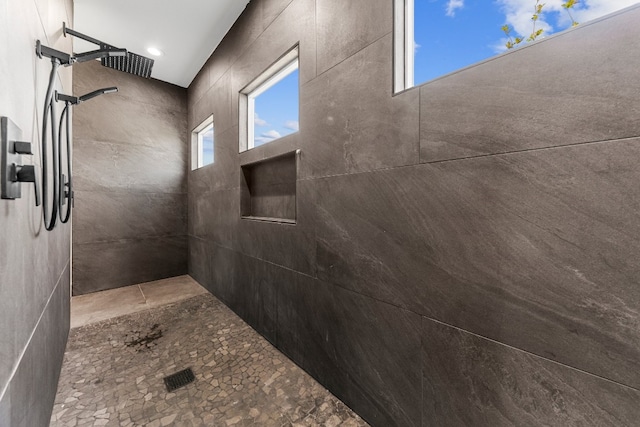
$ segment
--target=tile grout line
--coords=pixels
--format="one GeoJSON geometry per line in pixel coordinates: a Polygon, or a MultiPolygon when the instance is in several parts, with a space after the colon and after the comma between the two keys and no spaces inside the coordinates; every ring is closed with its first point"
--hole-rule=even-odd
{"type": "Polygon", "coordinates": [[[480,159],[514,155],[543,151],[555,150],[600,144],[630,142],[634,140],[640,140],[640,135],[638,136],[622,137],[618,138],[599,140],[579,142],[567,144],[546,146],[482,154],[439,160],[425,161],[418,164],[408,164],[384,167],[368,170],[362,170],[317,176],[309,176],[297,179],[300,181],[305,181],[324,180],[343,177],[392,171],[423,166],[480,159]]]}
{"type": "Polygon", "coordinates": [[[61,272],[51,293],[48,297],[46,302],[29,336],[19,354],[11,371],[7,381],[0,390],[0,401],[2,401],[7,393],[16,374],[21,365],[25,355],[29,348],[37,331],[41,324],[46,312],[49,308],[55,293],[57,292],[58,288],[61,284],[65,272],[70,266],[70,260],[68,260],[61,272]]]}
{"type": "Polygon", "coordinates": [[[138,289],[143,298],[145,306],[148,307],[149,307],[149,305],[146,296],[145,296],[141,286],[140,284],[137,284],[138,289]]]}
{"type": "Polygon", "coordinates": [[[591,376],[607,382],[612,383],[624,388],[640,392],[639,388],[603,376],[557,360],[554,360],[544,356],[522,348],[517,347],[477,333],[456,326],[433,318],[428,316],[420,315],[424,320],[428,320],[459,331],[493,343],[497,345],[509,348],[513,350],[527,355],[530,357],[537,358],[553,364],[591,376]]]}
{"type": "MultiPolygon", "coordinates": [[[[370,299],[379,303],[391,306],[404,311],[415,314],[425,320],[429,320],[455,329],[472,335],[526,354],[532,357],[538,358],[585,374],[633,390],[640,391],[640,389],[630,385],[618,381],[557,360],[554,360],[542,355],[523,348],[516,347],[510,344],[493,339],[454,325],[431,317],[413,310],[407,307],[378,298],[349,288],[339,283],[335,283],[319,277],[310,275],[270,261],[254,257],[216,243],[217,242],[211,242],[215,245],[222,248],[239,254],[243,256],[252,258],[298,275],[307,277],[341,289],[346,292],[370,299]]],[[[192,236],[195,238],[206,241],[207,240],[192,236]]],[[[218,296],[212,293],[217,299],[218,296]]]]}

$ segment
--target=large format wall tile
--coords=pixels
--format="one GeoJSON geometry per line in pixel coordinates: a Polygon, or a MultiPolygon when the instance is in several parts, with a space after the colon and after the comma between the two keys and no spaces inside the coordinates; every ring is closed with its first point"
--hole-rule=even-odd
{"type": "Polygon", "coordinates": [[[116,94],[102,96],[76,107],[74,111],[74,170],[77,207],[74,211],[74,243],[77,247],[74,253],[74,294],[81,294],[184,274],[187,270],[187,175],[189,148],[188,115],[186,90],[163,82],[115,72],[96,63],[88,67],[80,67],[74,70],[77,80],[75,91],[80,94],[95,82],[111,86],[119,86],[122,90],[116,94]]]}
{"type": "Polygon", "coordinates": [[[628,12],[611,17],[602,22],[583,25],[559,35],[513,51],[463,71],[423,85],[420,89],[421,162],[427,162],[536,148],[629,137],[640,136],[640,78],[637,71],[640,67],[640,55],[630,53],[640,51],[640,39],[632,32],[640,18],[640,6],[628,12]]]}
{"type": "MultiPolygon", "coordinates": [[[[60,225],[50,232],[44,230],[41,207],[35,207],[32,184],[22,184],[22,198],[14,200],[0,200],[0,426],[28,427],[48,425],[69,325],[68,303],[70,243],[70,225],[60,225]]],[[[25,163],[41,166],[39,140],[40,119],[51,68],[50,60],[40,60],[34,55],[35,40],[59,50],[71,51],[71,40],[62,35],[62,21],[71,23],[73,17],[68,0],[41,0],[35,1],[3,0],[0,14],[0,115],[8,117],[22,130],[21,140],[33,142],[34,156],[23,156],[25,163]]],[[[72,71],[68,68],[58,71],[56,89],[69,94],[72,90],[72,71]]]]}
{"type": "Polygon", "coordinates": [[[131,240],[123,240],[115,242],[99,242],[76,245],[74,252],[73,275],[73,294],[78,295],[176,276],[187,274],[187,236],[174,236],[172,237],[161,237],[131,240]]]}
{"type": "Polygon", "coordinates": [[[422,336],[423,342],[423,426],[475,426],[479,427],[522,426],[636,426],[640,415],[640,391],[589,374],[530,354],[428,319],[424,319],[422,336]]]}
{"type": "Polygon", "coordinates": [[[189,198],[189,234],[196,237],[203,238],[223,246],[231,248],[236,247],[238,224],[240,220],[239,189],[224,190],[202,193],[195,197],[189,198]]]}
{"type": "MultiPolygon", "coordinates": [[[[76,72],[73,80],[74,90],[73,95],[79,96],[97,89],[116,86],[118,90],[117,95],[120,99],[124,99],[126,103],[135,103],[140,102],[152,105],[161,106],[170,110],[187,113],[187,99],[184,88],[154,79],[142,79],[132,74],[122,72],[102,66],[98,61],[89,61],[87,62],[74,64],[73,70],[83,69],[81,72],[76,72]]],[[[76,107],[74,111],[79,111],[88,104],[83,104],[76,107]]],[[[95,98],[92,103],[99,100],[95,98]]],[[[111,95],[101,95],[106,97],[111,95]]]]}
{"type": "Polygon", "coordinates": [[[160,148],[133,144],[128,145],[75,138],[74,143],[74,186],[77,190],[90,191],[122,191],[143,193],[150,192],[185,193],[186,189],[185,171],[187,167],[186,158],[186,152],[179,154],[173,151],[160,148]]]}
{"type": "Polygon", "coordinates": [[[194,195],[205,192],[212,191],[235,189],[239,188],[240,180],[240,168],[237,145],[238,139],[238,133],[237,128],[232,128],[220,134],[216,130],[214,146],[215,154],[215,159],[214,163],[191,171],[188,175],[188,190],[190,194],[194,195]]]}
{"type": "Polygon", "coordinates": [[[233,310],[257,331],[274,344],[276,343],[276,328],[277,308],[276,300],[278,287],[290,277],[288,270],[282,269],[272,264],[250,257],[246,256],[203,239],[190,237],[189,242],[190,261],[189,272],[201,284],[233,310]]]}
{"type": "Polygon", "coordinates": [[[209,59],[188,103],[190,129],[212,113],[216,124],[216,164],[189,173],[189,272],[373,425],[626,425],[638,418],[633,405],[640,382],[640,300],[637,261],[640,255],[637,183],[640,177],[634,162],[640,155],[640,141],[614,139],[638,136],[638,69],[636,26],[638,9],[548,39],[399,94],[392,94],[392,0],[255,0],[209,59]],[[300,132],[238,154],[238,91],[298,40],[301,47],[300,132]],[[299,149],[296,226],[239,219],[241,167],[299,149]],[[421,316],[429,316],[428,324],[420,332],[421,316]]]}
{"type": "Polygon", "coordinates": [[[187,198],[185,194],[160,193],[151,193],[76,191],[75,213],[73,243],[78,244],[162,236],[185,235],[187,226],[187,198]]]}
{"type": "MultiPolygon", "coordinates": [[[[214,295],[219,295],[211,289],[210,266],[208,259],[209,255],[209,250],[207,241],[205,239],[188,235],[188,274],[200,284],[207,289],[214,295]]],[[[219,296],[218,298],[222,300],[219,296]]]]}
{"type": "Polygon", "coordinates": [[[187,130],[191,132],[200,124],[213,114],[213,99],[210,94],[214,91],[210,87],[205,94],[196,101],[189,102],[187,130]]]}
{"type": "Polygon", "coordinates": [[[70,296],[69,291],[69,268],[67,267],[50,297],[30,339],[29,344],[21,358],[21,362],[12,379],[8,390],[2,398],[10,404],[10,409],[6,409],[7,414],[3,415],[2,403],[0,403],[0,423],[5,416],[7,420],[2,426],[48,426],[55,397],[69,329],[70,296]],[[43,363],[41,359],[44,354],[48,363],[43,363]]]}
{"type": "Polygon", "coordinates": [[[74,137],[83,140],[92,140],[104,142],[141,145],[171,152],[179,156],[186,150],[186,132],[187,120],[184,112],[172,110],[163,105],[159,106],[141,102],[130,102],[116,93],[102,96],[82,104],[75,109],[73,123],[74,137]]]}
{"type": "MultiPolygon", "coordinates": [[[[272,264],[247,256],[236,254],[234,268],[234,275],[231,287],[226,293],[226,304],[257,331],[275,345],[276,341],[276,323],[277,315],[276,306],[277,290],[283,280],[289,279],[281,274],[282,269],[272,264]]],[[[216,281],[220,280],[216,276],[216,281]]]]}
{"type": "Polygon", "coordinates": [[[354,55],[301,88],[300,126],[303,152],[300,168],[300,178],[309,178],[387,168],[418,163],[419,91],[409,91],[391,98],[391,65],[392,37],[388,35],[354,55]]]}
{"type": "MultiPolygon", "coordinates": [[[[243,54],[231,68],[232,84],[232,93],[236,94],[255,79],[265,70],[293,47],[299,44],[299,57],[300,83],[303,84],[316,76],[316,41],[314,33],[308,29],[315,27],[315,0],[293,0],[290,4],[243,54]]],[[[236,104],[238,96],[233,96],[236,104]]]]}
{"type": "Polygon", "coordinates": [[[640,387],[640,291],[637,286],[640,226],[637,219],[640,173],[634,162],[640,155],[640,139],[465,160],[325,179],[318,182],[318,277],[497,340],[635,387],[640,387]]]}
{"type": "Polygon", "coordinates": [[[237,263],[239,254],[230,249],[215,244],[202,239],[190,237],[190,245],[189,250],[193,255],[190,261],[190,274],[197,273],[200,277],[204,277],[204,281],[198,280],[208,290],[226,304],[229,305],[234,293],[234,281],[237,263]]]}
{"type": "Polygon", "coordinates": [[[373,425],[388,426],[420,426],[420,319],[418,315],[378,301],[308,277],[290,272],[283,272],[282,282],[278,284],[278,347],[373,425]]]}
{"type": "Polygon", "coordinates": [[[196,82],[194,87],[189,86],[189,104],[197,102],[199,98],[227,72],[231,66],[242,54],[259,36],[264,31],[263,8],[263,1],[251,1],[215,50],[215,55],[212,55],[202,68],[208,69],[204,73],[209,75],[209,81],[207,85],[205,82],[196,82]]]}
{"type": "Polygon", "coordinates": [[[298,181],[297,186],[297,213],[296,224],[266,222],[247,219],[241,219],[238,225],[234,249],[244,254],[307,274],[314,276],[316,269],[315,260],[316,256],[315,237],[315,196],[312,182],[298,181]]]}
{"type": "Polygon", "coordinates": [[[262,2],[263,12],[263,19],[265,28],[267,28],[282,12],[293,0],[266,0],[262,2]]]}
{"type": "MultiPolygon", "coordinates": [[[[361,51],[367,46],[392,31],[393,2],[386,0],[317,0],[317,23],[316,32],[318,40],[318,74],[321,74],[342,61],[361,51]]],[[[390,86],[391,80],[385,82],[385,86],[390,86]]],[[[391,55],[386,62],[391,63],[391,55]]]]}

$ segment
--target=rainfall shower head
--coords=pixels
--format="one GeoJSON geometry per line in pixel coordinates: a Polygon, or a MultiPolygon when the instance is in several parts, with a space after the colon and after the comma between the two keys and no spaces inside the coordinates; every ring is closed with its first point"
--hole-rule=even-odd
{"type": "Polygon", "coordinates": [[[116,70],[125,72],[147,78],[151,76],[152,68],[154,64],[154,60],[131,52],[128,52],[127,56],[115,57],[105,57],[101,58],[101,63],[102,65],[116,70]]]}
{"type": "Polygon", "coordinates": [[[116,70],[125,72],[150,79],[152,69],[154,64],[154,60],[128,51],[125,49],[120,49],[96,39],[85,35],[67,27],[63,23],[63,35],[69,34],[100,46],[98,50],[76,55],[76,61],[80,62],[90,59],[100,59],[102,65],[116,70]]]}

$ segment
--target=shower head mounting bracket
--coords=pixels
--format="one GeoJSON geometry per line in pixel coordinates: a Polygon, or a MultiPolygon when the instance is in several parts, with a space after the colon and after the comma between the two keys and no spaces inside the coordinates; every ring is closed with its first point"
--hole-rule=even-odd
{"type": "Polygon", "coordinates": [[[66,38],[68,34],[99,46],[98,50],[77,54],[71,59],[75,62],[83,62],[94,59],[101,59],[101,65],[121,71],[147,78],[151,76],[152,68],[154,64],[154,60],[128,51],[125,49],[120,49],[67,27],[63,21],[63,34],[66,38]]]}

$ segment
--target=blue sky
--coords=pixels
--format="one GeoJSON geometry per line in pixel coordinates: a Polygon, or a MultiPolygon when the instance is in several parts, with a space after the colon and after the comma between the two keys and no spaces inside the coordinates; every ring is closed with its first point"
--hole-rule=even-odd
{"type": "Polygon", "coordinates": [[[210,164],[214,162],[214,129],[212,128],[202,135],[203,147],[203,154],[202,152],[203,157],[202,162],[203,166],[210,164]]]}
{"type": "Polygon", "coordinates": [[[254,146],[258,146],[278,138],[298,131],[299,125],[299,71],[295,70],[268,90],[255,99],[255,108],[256,116],[253,121],[255,125],[254,129],[255,139],[254,146]]]}
{"type": "MultiPolygon", "coordinates": [[[[504,51],[506,38],[500,27],[507,24],[514,29],[514,33],[527,37],[531,32],[532,26],[531,17],[534,10],[535,0],[415,0],[415,40],[416,44],[415,67],[415,83],[419,84],[493,56],[504,51]]],[[[581,0],[572,11],[575,21],[583,23],[634,4],[639,0],[581,0]]],[[[569,28],[571,24],[569,16],[562,7],[563,0],[540,0],[545,4],[542,15],[537,27],[545,29],[543,36],[569,28]]]]}

